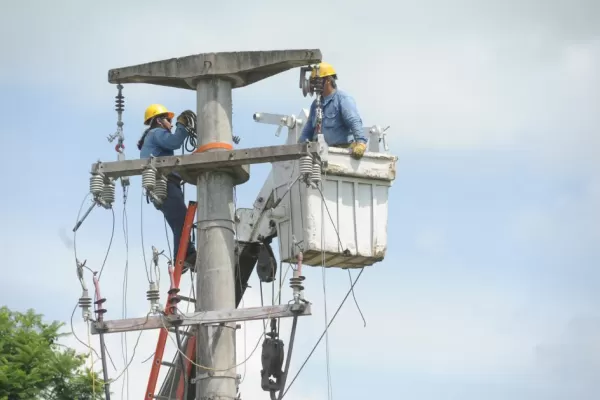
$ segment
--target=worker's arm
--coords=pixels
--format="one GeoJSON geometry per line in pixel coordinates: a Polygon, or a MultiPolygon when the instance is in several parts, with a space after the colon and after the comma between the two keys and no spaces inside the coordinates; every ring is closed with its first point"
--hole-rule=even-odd
{"type": "Polygon", "coordinates": [[[310,108],[309,114],[306,121],[301,134],[298,140],[298,143],[302,143],[312,140],[314,133],[314,129],[315,129],[314,125],[312,121],[313,120],[312,116],[314,115],[315,109],[315,102],[313,101],[310,108]]]}
{"type": "Polygon", "coordinates": [[[349,96],[343,96],[340,100],[340,111],[344,122],[349,129],[354,138],[355,142],[367,143],[367,140],[363,133],[363,125],[362,120],[358,112],[356,104],[353,98],[349,96]]]}
{"type": "Polygon", "coordinates": [[[165,129],[156,129],[154,133],[155,140],[157,145],[166,149],[173,150],[180,148],[188,134],[184,126],[180,123],[176,123],[176,129],[174,135],[165,129]]]}

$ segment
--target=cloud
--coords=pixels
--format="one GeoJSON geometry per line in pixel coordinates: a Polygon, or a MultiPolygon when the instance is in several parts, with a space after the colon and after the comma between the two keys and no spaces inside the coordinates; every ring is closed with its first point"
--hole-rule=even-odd
{"type": "Polygon", "coordinates": [[[578,393],[581,398],[592,398],[591,393],[596,393],[600,388],[597,377],[600,372],[600,346],[597,339],[600,332],[600,317],[589,315],[572,318],[564,325],[562,330],[552,332],[552,338],[536,347],[535,357],[536,365],[539,374],[550,379],[558,379],[562,381],[565,387],[569,387],[573,393],[578,393]]]}
{"type": "MultiPolygon", "coordinates": [[[[328,34],[326,41],[321,30],[311,25],[317,3],[305,2],[291,14],[273,1],[258,1],[251,9],[237,10],[223,3],[205,7],[202,2],[181,2],[175,19],[158,22],[155,11],[134,3],[119,4],[119,14],[104,4],[93,6],[70,2],[67,10],[44,4],[34,16],[19,7],[11,9],[12,17],[2,29],[8,34],[22,29],[19,23],[26,12],[38,34],[22,36],[24,41],[4,43],[5,51],[14,55],[4,67],[13,75],[18,69],[26,84],[47,85],[70,92],[74,99],[86,98],[86,106],[105,104],[114,95],[112,86],[106,84],[106,75],[109,68],[204,52],[221,51],[318,47],[338,69],[341,88],[355,95],[365,124],[390,125],[394,149],[413,147],[463,149],[522,149],[550,164],[573,162],[586,162],[592,155],[589,150],[598,144],[594,129],[600,121],[597,111],[600,102],[595,86],[600,59],[600,31],[592,16],[597,15],[598,5],[593,1],[547,3],[538,1],[493,3],[428,1],[415,5],[409,2],[371,2],[369,16],[365,16],[362,3],[318,3],[319,15],[335,15],[335,34],[328,34]],[[156,23],[162,27],[160,35],[148,33],[156,23]],[[40,76],[38,60],[44,60],[45,74],[40,76]],[[227,20],[220,18],[226,10],[227,20]]],[[[281,103],[294,109],[307,104],[296,89],[296,70],[236,92],[236,104],[255,106],[275,95],[281,103]]],[[[131,111],[140,114],[149,97],[174,102],[182,91],[130,85],[126,89],[131,111]]]]}
{"type": "MultiPolygon", "coordinates": [[[[2,195],[4,263],[20,273],[0,281],[3,302],[15,307],[34,306],[51,318],[66,320],[81,291],[75,278],[70,230],[80,199],[74,192],[87,186],[86,168],[98,157],[115,157],[105,138],[116,127],[112,103],[117,90],[107,83],[107,71],[111,68],[203,52],[318,47],[338,70],[341,88],[355,96],[365,124],[388,125],[393,152],[400,155],[399,176],[390,195],[389,247],[387,260],[366,271],[355,293],[368,323],[365,329],[351,297],[330,329],[330,353],[336,397],[384,396],[402,387],[406,396],[419,399],[462,398],[529,398],[580,398],[598,390],[591,378],[596,368],[595,313],[598,303],[592,276],[598,238],[598,157],[600,34],[598,1],[513,1],[498,2],[429,0],[389,2],[306,2],[283,8],[281,2],[259,1],[244,10],[229,3],[179,2],[168,11],[135,1],[86,4],[77,1],[39,2],[33,12],[23,2],[12,4],[0,29],[2,36],[20,38],[2,42],[1,88],[10,95],[0,101],[14,112],[0,131],[6,147],[15,150],[2,158],[8,172],[25,157],[30,167],[19,172],[27,187],[8,191],[2,195]],[[356,382],[378,382],[363,396],[356,382]],[[40,129],[60,115],[61,126],[40,129]],[[52,165],[54,175],[39,175],[52,165]],[[590,318],[588,323],[574,323],[578,318],[590,318]],[[35,143],[23,146],[23,136],[35,143]],[[557,269],[554,263],[573,267],[557,269]]],[[[234,92],[234,121],[244,147],[271,143],[272,127],[261,127],[251,121],[253,111],[289,113],[310,105],[297,88],[297,71],[291,71],[234,92]]],[[[149,307],[144,292],[149,288],[141,249],[167,248],[163,220],[152,208],[144,207],[144,244],[140,236],[139,180],[130,193],[128,316],[142,316],[149,307]]],[[[145,105],[158,100],[179,111],[195,103],[194,92],[141,85],[125,86],[127,152],[131,158],[145,105]]],[[[306,296],[315,304],[312,317],[301,319],[292,364],[294,374],[325,327],[320,269],[307,269],[306,296]]],[[[96,208],[77,235],[77,252],[94,270],[101,267],[110,231],[111,213],[96,208]]],[[[101,282],[110,318],[121,318],[125,251],[118,207],[114,244],[101,282]]],[[[325,353],[322,342],[286,399],[325,399],[325,353]]],[[[131,398],[143,392],[151,366],[139,363],[153,353],[157,332],[145,332],[130,368],[131,398]]],[[[330,318],[349,287],[346,271],[330,271],[326,288],[330,318]]],[[[243,398],[265,397],[259,385],[260,347],[244,368],[243,398]]],[[[261,323],[247,323],[247,332],[238,331],[238,361],[252,351],[262,330],[261,323]]],[[[237,189],[241,206],[250,206],[268,166],[254,169],[251,182],[237,189]]],[[[118,369],[110,372],[112,378],[122,369],[120,335],[109,335],[106,341],[118,369]]],[[[245,306],[259,304],[258,282],[253,281],[245,306]]],[[[77,312],[75,330],[85,342],[86,332],[77,312]]],[[[130,357],[137,333],[128,335],[130,357]]],[[[168,341],[168,360],[174,355],[173,343],[168,341]]],[[[70,338],[68,343],[82,350],[86,348],[70,338]]],[[[161,263],[163,298],[166,275],[161,263]]],[[[289,321],[284,321],[282,332],[289,333],[289,321]]],[[[112,387],[121,399],[119,381],[112,387]]]]}

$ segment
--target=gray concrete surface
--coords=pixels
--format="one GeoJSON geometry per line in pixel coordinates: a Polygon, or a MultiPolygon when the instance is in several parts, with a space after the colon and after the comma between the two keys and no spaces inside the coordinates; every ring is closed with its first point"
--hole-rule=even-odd
{"type": "Polygon", "coordinates": [[[290,69],[320,62],[322,55],[320,49],[299,49],[293,50],[257,51],[207,53],[175,58],[109,70],[108,81],[113,84],[142,83],[166,86],[192,90],[196,90],[197,80],[205,78],[216,77],[230,81],[233,88],[243,87],[257,82],[290,69]]]}

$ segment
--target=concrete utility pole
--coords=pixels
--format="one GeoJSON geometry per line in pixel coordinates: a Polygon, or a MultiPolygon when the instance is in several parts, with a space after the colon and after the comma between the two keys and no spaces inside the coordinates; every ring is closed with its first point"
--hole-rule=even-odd
{"type": "MultiPolygon", "coordinates": [[[[234,252],[235,244],[234,231],[235,233],[233,194],[234,181],[231,173],[218,171],[205,171],[198,174],[197,183],[198,213],[197,218],[198,257],[196,265],[198,294],[196,300],[196,311],[235,309],[235,265],[234,252]]],[[[230,368],[236,365],[235,348],[235,322],[200,326],[197,337],[197,358],[199,364],[215,370],[206,374],[200,371],[196,392],[196,399],[234,399],[236,395],[236,370],[230,368]]],[[[199,149],[205,146],[232,145],[232,89],[229,81],[217,77],[199,81],[197,85],[197,126],[199,149]]],[[[218,149],[210,150],[206,151],[221,151],[218,149]]]]}
{"type": "MultiPolygon", "coordinates": [[[[209,53],[121,68],[109,71],[109,82],[122,84],[129,83],[145,83],[197,90],[197,114],[198,152],[220,152],[232,150],[232,89],[245,86],[292,68],[318,63],[322,59],[320,50],[298,50],[241,52],[231,53],[209,53]]],[[[189,183],[196,184],[198,200],[197,223],[198,257],[196,265],[197,281],[196,311],[235,310],[235,254],[233,188],[249,179],[248,165],[227,165],[222,161],[223,167],[218,169],[189,165],[181,175],[189,183]]],[[[208,368],[203,370],[199,367],[196,379],[196,400],[236,399],[235,321],[209,324],[199,324],[197,338],[197,363],[208,368]]],[[[296,88],[296,82],[290,82],[290,91],[296,88]]],[[[248,159],[248,163],[261,162],[248,159]]],[[[151,102],[161,102],[157,98],[151,102]]],[[[133,167],[131,162],[126,168],[133,167]]]]}

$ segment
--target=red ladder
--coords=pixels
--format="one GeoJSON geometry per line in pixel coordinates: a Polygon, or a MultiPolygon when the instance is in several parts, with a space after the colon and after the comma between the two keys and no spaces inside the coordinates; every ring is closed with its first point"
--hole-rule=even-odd
{"type": "MultiPolygon", "coordinates": [[[[174,287],[178,288],[180,283],[184,261],[186,257],[189,244],[189,239],[193,225],[198,203],[191,200],[188,205],[188,209],[185,218],[178,250],[174,271],[174,287]]],[[[146,391],[144,399],[146,400],[155,398],[155,391],[160,370],[163,360],[164,350],[169,331],[161,327],[146,391]]],[[[177,392],[177,399],[181,399],[183,395],[184,381],[184,373],[188,375],[191,373],[191,364],[186,358],[185,362],[186,366],[186,371],[181,371],[177,392]]],[[[186,356],[194,361],[195,346],[196,342],[195,337],[191,336],[187,340],[186,356]]],[[[172,313],[172,309],[171,300],[176,293],[172,293],[168,297],[165,308],[165,312],[167,315],[172,313]]]]}

